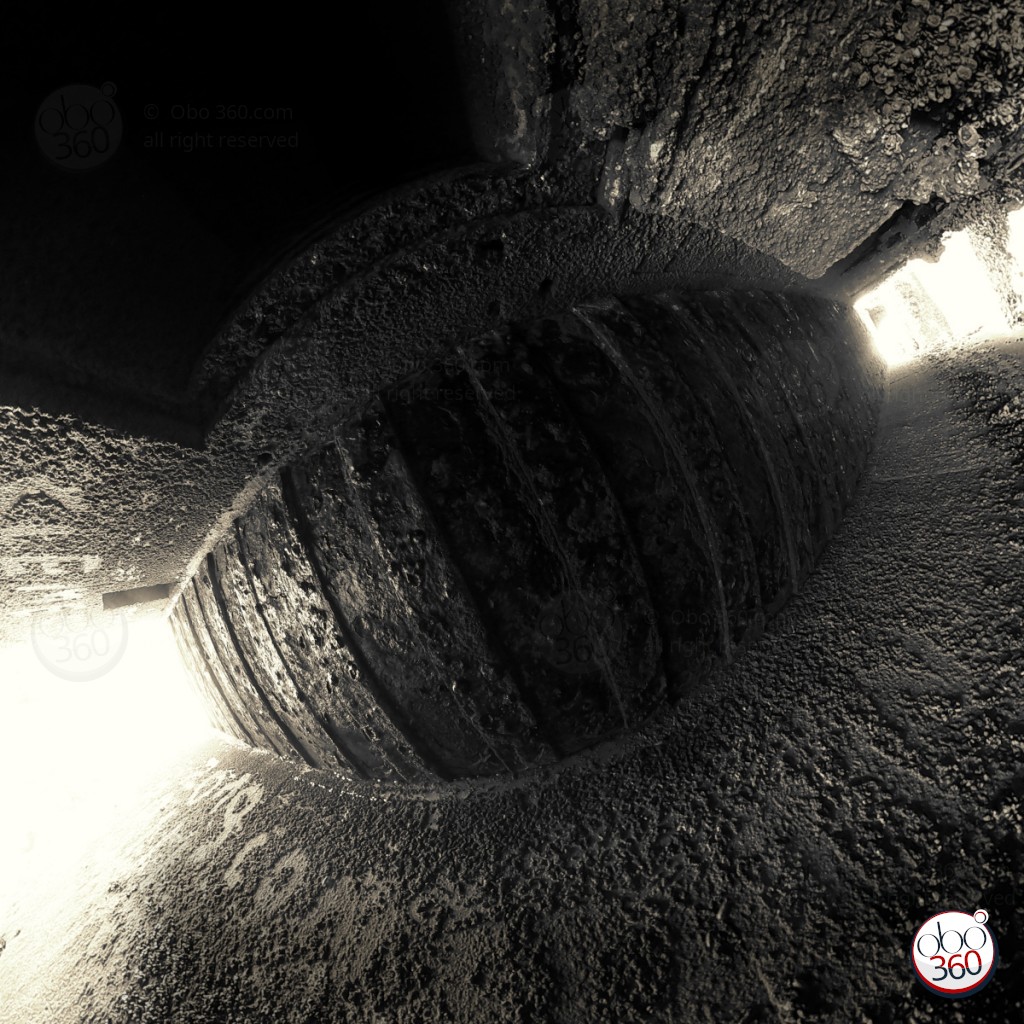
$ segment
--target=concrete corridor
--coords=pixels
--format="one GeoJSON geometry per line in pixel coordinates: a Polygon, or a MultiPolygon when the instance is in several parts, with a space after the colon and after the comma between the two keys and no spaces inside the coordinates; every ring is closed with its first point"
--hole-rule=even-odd
{"type": "Polygon", "coordinates": [[[666,712],[641,734],[515,781],[483,781],[418,793],[344,782],[226,741],[211,741],[144,786],[137,806],[111,809],[115,824],[100,843],[66,854],[59,886],[40,850],[14,905],[0,907],[0,1021],[9,1024],[79,1020],[91,1024],[387,1022],[546,1022],[1011,1021],[1021,1020],[1023,718],[1021,714],[1024,508],[1024,341],[1000,341],[893,370],[874,452],[852,508],[815,572],[754,649],[710,679],[696,699],[666,712]],[[1002,960],[991,986],[970,1000],[952,1003],[931,996],[913,980],[906,953],[917,925],[945,906],[988,909],[1002,960]]]}

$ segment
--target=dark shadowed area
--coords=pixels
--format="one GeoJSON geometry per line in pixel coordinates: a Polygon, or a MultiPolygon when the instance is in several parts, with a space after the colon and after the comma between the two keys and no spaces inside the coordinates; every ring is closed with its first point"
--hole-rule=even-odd
{"type": "Polygon", "coordinates": [[[238,16],[233,26],[168,11],[162,25],[32,17],[4,32],[0,212],[0,1024],[599,1024],[1021,1020],[1024,760],[1024,361],[1024,5],[934,0],[883,3],[432,0],[409,10],[358,4],[331,23],[312,12],[238,16]],[[1000,957],[984,989],[949,1000],[920,985],[910,961],[916,929],[941,910],[985,911],[1000,957]]]}

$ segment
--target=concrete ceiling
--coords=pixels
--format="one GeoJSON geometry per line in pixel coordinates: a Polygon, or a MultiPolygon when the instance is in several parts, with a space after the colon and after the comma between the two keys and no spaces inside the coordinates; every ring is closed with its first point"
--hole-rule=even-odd
{"type": "Polygon", "coordinates": [[[327,425],[374,390],[475,332],[598,294],[729,284],[812,290],[847,297],[909,254],[933,250],[942,229],[981,222],[1020,197],[1015,181],[1022,150],[1022,4],[624,3],[589,0],[511,5],[453,0],[398,20],[382,11],[362,13],[339,38],[292,27],[242,26],[233,38],[171,27],[158,54],[145,45],[148,29],[28,29],[5,43],[4,58],[19,84],[2,98],[6,124],[21,125],[2,167],[0,279],[0,640],[26,635],[35,613],[70,602],[100,610],[102,595],[161,585],[148,609],[161,608],[271,469],[317,440],[327,425]],[[114,81],[125,132],[116,153],[94,168],[69,174],[37,148],[31,127],[42,99],[63,85],[114,81]],[[269,130],[250,118],[217,119],[218,106],[267,103],[299,144],[276,152],[228,147],[224,138],[269,130]],[[377,61],[369,78],[360,57],[369,48],[377,61]]]}

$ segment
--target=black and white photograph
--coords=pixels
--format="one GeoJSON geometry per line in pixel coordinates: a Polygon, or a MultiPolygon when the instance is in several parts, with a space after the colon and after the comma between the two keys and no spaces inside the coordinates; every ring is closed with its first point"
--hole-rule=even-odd
{"type": "Polygon", "coordinates": [[[1024,1016],[1024,0],[428,0],[354,3],[329,8],[8,6],[0,46],[0,1024],[1022,1024],[1024,1016]]]}

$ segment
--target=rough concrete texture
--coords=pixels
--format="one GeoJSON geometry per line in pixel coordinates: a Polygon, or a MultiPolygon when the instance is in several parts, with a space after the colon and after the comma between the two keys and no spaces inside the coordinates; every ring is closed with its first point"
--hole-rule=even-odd
{"type": "Polygon", "coordinates": [[[355,220],[346,219],[318,243],[265,281],[206,353],[196,373],[196,402],[211,412],[201,449],[107,427],[77,416],[0,405],[0,451],[6,471],[0,490],[0,641],[28,634],[33,615],[54,606],[85,603],[101,617],[101,594],[149,585],[178,584],[192,576],[202,555],[261,487],[260,477],[326,437],[332,424],[363,405],[377,389],[435,361],[458,344],[506,322],[560,309],[589,297],[691,286],[797,287],[800,280],[776,262],[716,233],[673,218],[639,217],[620,227],[598,209],[576,206],[542,175],[480,169],[442,176],[355,220]]]}
{"type": "MultiPolygon", "coordinates": [[[[632,737],[509,781],[359,784],[219,740],[152,786],[150,799],[97,846],[64,889],[45,870],[0,915],[0,1021],[7,1022],[493,1021],[1021,1020],[1021,655],[1021,345],[943,358],[895,382],[870,474],[838,538],[766,637],[632,737]],[[962,1004],[937,1003],[912,981],[906,952],[915,927],[941,906],[988,906],[1004,961],[990,988],[962,1004]]],[[[84,263],[126,167],[104,179],[47,178],[36,193],[53,215],[47,234],[17,211],[0,218],[26,245],[5,265],[0,406],[0,641],[25,634],[33,613],[144,587],[169,587],[218,565],[206,555],[272,478],[382,388],[506,322],[544,317],[599,296],[724,287],[809,290],[803,274],[846,296],[910,254],[933,254],[942,230],[973,225],[1021,197],[1013,179],[1021,160],[1021,3],[905,3],[624,3],[601,0],[451,2],[479,154],[498,165],[452,174],[459,146],[438,153],[446,173],[373,203],[266,277],[211,341],[213,319],[239,278],[216,243],[191,263],[189,245],[205,246],[226,190],[205,196],[206,216],[170,225],[134,193],[108,225],[113,263],[84,263]],[[127,295],[125,279],[142,251],[147,295],[127,295]],[[135,350],[116,368],[114,334],[135,350]],[[153,339],[182,343],[148,358],[153,339]]],[[[337,130],[335,59],[320,78],[324,133],[355,140],[343,161],[383,156],[359,191],[380,185],[410,137],[371,110],[393,147],[378,149],[370,132],[337,130]]],[[[296,696],[281,678],[282,703],[260,717],[234,702],[222,719],[286,752],[296,696]]],[[[73,76],[68,53],[96,45],[95,33],[52,48],[46,75],[73,76]]],[[[316,219],[299,201],[259,250],[316,219]]],[[[231,636],[219,635],[232,678],[253,683],[231,636]]],[[[11,138],[32,147],[29,109],[9,118],[11,138]]],[[[270,607],[258,591],[247,613],[293,615],[296,606],[270,607]]],[[[254,191],[305,179],[265,171],[254,191]]],[[[177,172],[195,195],[205,190],[183,162],[177,172]]],[[[176,84],[185,47],[170,47],[176,84]]],[[[434,76],[411,74],[410,91],[434,76]]]]}
{"type": "Polygon", "coordinates": [[[590,160],[603,164],[604,202],[647,210],[686,212],[813,278],[823,274],[887,221],[903,204],[967,201],[993,188],[1017,195],[1013,172],[1020,159],[1023,5],[927,0],[858,4],[732,0],[675,5],[651,0],[572,0],[511,6],[451,0],[454,15],[471,44],[462,48],[468,78],[477,85],[471,108],[479,147],[505,158],[529,163],[590,160]]]}
{"type": "Polygon", "coordinates": [[[249,375],[257,358],[265,355],[273,372],[281,375],[304,347],[328,343],[313,332],[326,316],[335,335],[337,384],[344,389],[351,364],[362,358],[372,365],[389,359],[387,383],[425,365],[420,349],[442,348],[508,322],[594,296],[650,291],[684,283],[693,289],[743,284],[778,289],[806,286],[804,279],[775,260],[688,218],[635,215],[623,223],[593,203],[593,183],[583,173],[528,172],[479,167],[449,173],[381,197],[334,225],[324,236],[261,280],[205,350],[194,371],[191,389],[208,416],[253,397],[249,375]]]}
{"type": "Polygon", "coordinates": [[[512,772],[574,752],[642,722],[666,699],[686,693],[715,657],[731,658],[752,641],[807,577],[851,498],[874,433],[882,366],[856,316],[826,299],[726,290],[608,300],[476,338],[447,359],[380,391],[361,413],[335,430],[331,443],[284,469],[213,550],[174,611],[175,629],[217,717],[235,737],[361,778],[458,778],[512,772]]]}
{"type": "Polygon", "coordinates": [[[633,738],[512,782],[454,783],[438,791],[347,784],[334,773],[299,768],[270,755],[217,741],[153,784],[147,801],[44,903],[23,892],[19,906],[0,908],[0,1020],[5,1024],[199,1024],[341,1022],[792,1022],[1020,1021],[1023,1010],[1022,918],[1021,621],[1024,593],[1017,567],[1024,538],[1022,341],[930,359],[893,379],[868,473],[837,536],[804,589],[759,644],[731,666],[720,666],[699,693],[633,738]],[[988,908],[1002,963],[987,990],[959,1003],[933,997],[912,979],[907,950],[917,925],[942,907],[988,908]]]}
{"type": "MultiPolygon", "coordinates": [[[[856,254],[856,273],[824,277],[821,289],[848,296],[911,254],[933,250],[943,229],[1020,196],[1012,180],[1021,156],[1021,3],[816,4],[805,1],[670,4],[592,0],[480,5],[451,0],[452,45],[464,70],[468,125],[489,168],[452,174],[458,160],[470,160],[454,95],[446,46],[431,49],[435,127],[410,136],[358,104],[367,133],[339,158],[358,180],[308,163],[196,171],[200,155],[142,151],[143,111],[127,106],[124,151],[108,166],[77,179],[49,166],[31,181],[41,159],[27,131],[4,168],[13,183],[0,217],[11,244],[0,303],[0,410],[5,477],[0,511],[0,641],[26,634],[34,612],[77,601],[99,609],[102,594],[148,586],[179,585],[261,485],[256,476],[290,460],[381,386],[485,330],[600,295],[725,286],[799,288],[856,254]],[[272,273],[264,261],[320,223],[324,211],[369,195],[368,202],[272,273]],[[402,146],[442,162],[439,176],[384,197],[378,188],[411,172],[402,146]],[[245,280],[254,288],[218,331],[212,325],[245,280]],[[287,203],[266,200],[275,185],[290,192],[287,203]],[[37,232],[32,210],[48,217],[37,232]]],[[[412,69],[430,48],[402,18],[392,58],[412,69]]],[[[91,32],[72,47],[131,50],[130,39],[91,32]]],[[[308,119],[339,144],[325,105],[315,105],[308,119]]],[[[59,74],[57,50],[46,55],[47,74],[59,74]]],[[[424,13],[435,39],[442,17],[424,13]]],[[[309,82],[323,83],[330,61],[309,82]]]]}

